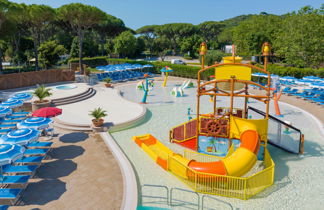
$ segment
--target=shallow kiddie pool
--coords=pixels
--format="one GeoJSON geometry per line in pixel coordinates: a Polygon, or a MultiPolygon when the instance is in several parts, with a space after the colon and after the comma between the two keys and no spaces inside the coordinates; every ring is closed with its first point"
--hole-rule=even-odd
{"type": "Polygon", "coordinates": [[[68,90],[72,89],[77,88],[77,86],[73,84],[69,84],[71,85],[64,85],[56,86],[55,88],[59,90],[68,90]]]}

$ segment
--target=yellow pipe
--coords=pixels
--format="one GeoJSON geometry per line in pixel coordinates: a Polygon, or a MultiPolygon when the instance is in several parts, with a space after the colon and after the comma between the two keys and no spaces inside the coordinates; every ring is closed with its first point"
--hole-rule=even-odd
{"type": "Polygon", "coordinates": [[[162,87],[166,87],[168,75],[168,72],[165,72],[165,76],[164,81],[162,85],[162,87]]]}

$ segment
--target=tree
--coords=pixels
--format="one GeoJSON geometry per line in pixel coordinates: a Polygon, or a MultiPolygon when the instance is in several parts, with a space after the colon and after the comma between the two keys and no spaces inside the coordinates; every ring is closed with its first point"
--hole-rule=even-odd
{"type": "Polygon", "coordinates": [[[323,33],[324,23],[323,12],[323,8],[319,9],[314,9],[308,6],[301,9],[296,13],[293,13],[286,15],[278,32],[276,35],[276,38],[273,44],[273,47],[277,55],[283,57],[286,63],[294,65],[298,67],[304,67],[309,66],[317,68],[323,63],[324,59],[324,50],[323,33]]]}
{"type": "Polygon", "coordinates": [[[117,53],[122,57],[130,57],[134,55],[136,51],[137,44],[137,40],[133,34],[129,31],[125,31],[115,38],[114,43],[115,44],[114,47],[115,53],[117,53]]]}
{"type": "Polygon", "coordinates": [[[174,54],[178,52],[179,51],[178,49],[181,41],[185,38],[190,36],[194,34],[197,30],[196,26],[193,25],[188,23],[170,23],[172,24],[167,24],[160,26],[156,28],[156,31],[158,35],[163,37],[167,40],[169,40],[169,48],[172,49],[174,54]]]}
{"type": "Polygon", "coordinates": [[[83,44],[85,32],[96,25],[100,23],[105,19],[106,15],[104,12],[97,8],[92,6],[86,5],[79,3],[70,3],[72,4],[64,5],[58,9],[58,13],[59,19],[66,22],[70,24],[72,29],[76,33],[78,37],[79,47],[79,67],[82,75],[83,74],[85,73],[82,63],[83,44]]]}
{"type": "Polygon", "coordinates": [[[26,23],[31,34],[33,39],[34,45],[35,67],[36,71],[37,70],[39,69],[38,60],[38,48],[41,43],[41,36],[43,32],[44,32],[46,28],[54,19],[56,15],[54,9],[48,6],[44,5],[38,5],[34,4],[26,7],[26,23]]]}
{"type": "Polygon", "coordinates": [[[221,32],[225,26],[225,24],[220,22],[212,21],[207,21],[198,25],[199,34],[203,37],[204,41],[206,42],[208,47],[212,49],[216,49],[218,46],[218,37],[221,32]]]}
{"type": "Polygon", "coordinates": [[[66,52],[66,50],[63,45],[59,45],[54,39],[54,41],[50,41],[42,43],[40,46],[38,50],[39,52],[39,59],[42,66],[43,67],[46,69],[57,63],[59,60],[61,55],[64,55],[66,52]]]}
{"type": "Polygon", "coordinates": [[[104,53],[105,47],[104,47],[107,37],[115,37],[122,32],[126,30],[126,28],[124,23],[122,20],[111,15],[106,14],[104,20],[102,21],[93,28],[99,33],[97,34],[99,34],[101,54],[103,57],[104,53]]]}
{"type": "Polygon", "coordinates": [[[144,26],[136,30],[136,33],[143,36],[144,38],[145,44],[148,48],[150,55],[152,54],[153,50],[153,46],[154,40],[155,40],[157,36],[156,31],[157,25],[146,25],[148,26],[144,26]]]}
{"type": "Polygon", "coordinates": [[[17,4],[12,3],[6,0],[0,0],[0,73],[2,73],[3,69],[2,64],[3,56],[3,52],[6,47],[7,49],[7,43],[6,43],[9,38],[13,33],[14,29],[14,24],[13,22],[17,8],[17,4]]]}
{"type": "Polygon", "coordinates": [[[164,60],[166,55],[169,49],[169,44],[168,40],[164,37],[159,37],[154,40],[152,49],[154,53],[158,55],[161,59],[163,62],[164,60]]]}
{"type": "Polygon", "coordinates": [[[268,42],[272,43],[274,40],[279,28],[282,19],[280,16],[272,15],[255,15],[253,17],[241,22],[239,25],[233,28],[233,42],[237,47],[237,52],[241,54],[247,55],[251,55],[261,53],[261,47],[264,42],[268,42]]]}
{"type": "Polygon", "coordinates": [[[181,43],[181,49],[182,53],[186,53],[189,52],[189,56],[192,57],[196,57],[196,54],[198,54],[198,52],[200,45],[203,41],[204,39],[198,35],[196,34],[193,35],[189,37],[184,39],[181,43]]]}

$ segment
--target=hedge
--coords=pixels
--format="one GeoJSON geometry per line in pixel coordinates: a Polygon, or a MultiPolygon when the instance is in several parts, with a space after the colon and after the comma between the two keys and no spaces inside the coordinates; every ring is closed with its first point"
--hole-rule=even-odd
{"type": "MultiPolygon", "coordinates": [[[[201,68],[198,66],[191,66],[185,65],[171,64],[168,62],[163,62],[155,61],[157,62],[138,61],[126,59],[120,59],[110,58],[102,56],[103,57],[83,58],[84,64],[85,64],[93,68],[97,67],[95,66],[114,64],[129,63],[133,64],[136,63],[144,65],[149,64],[154,65],[150,72],[159,74],[160,72],[159,70],[166,66],[170,67],[175,71],[169,74],[172,76],[175,76],[188,78],[192,78],[197,79],[197,73],[201,68]]],[[[305,68],[287,67],[282,66],[274,64],[268,64],[268,71],[272,73],[272,74],[276,74],[280,76],[293,76],[297,78],[301,78],[305,76],[309,76],[312,75],[324,78],[324,68],[318,69],[305,68]]],[[[202,79],[207,80],[215,73],[211,69],[202,75],[202,79]]],[[[73,58],[75,59],[70,59],[70,62],[78,62],[78,58],[73,58]]],[[[261,67],[263,66],[257,65],[261,67]]]]}

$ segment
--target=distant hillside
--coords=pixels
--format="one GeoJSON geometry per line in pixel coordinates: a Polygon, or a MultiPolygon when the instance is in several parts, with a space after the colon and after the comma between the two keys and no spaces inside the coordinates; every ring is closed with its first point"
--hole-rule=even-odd
{"type": "Polygon", "coordinates": [[[242,15],[238,16],[228,19],[221,21],[220,22],[225,24],[227,28],[228,27],[231,27],[236,26],[241,22],[250,18],[254,16],[255,15],[249,14],[247,15],[242,15]]]}

